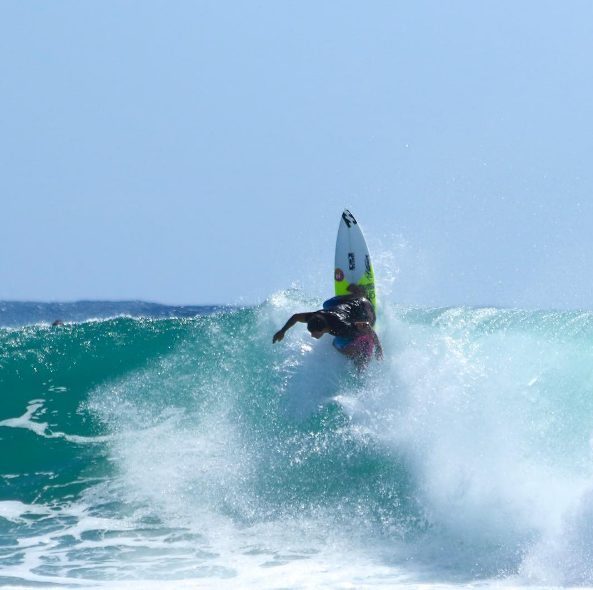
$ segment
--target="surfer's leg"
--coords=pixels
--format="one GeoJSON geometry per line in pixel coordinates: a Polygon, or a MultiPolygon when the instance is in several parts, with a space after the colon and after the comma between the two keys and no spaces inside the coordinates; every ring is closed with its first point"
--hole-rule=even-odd
{"type": "Polygon", "coordinates": [[[372,357],[375,345],[372,335],[368,334],[364,334],[354,339],[341,351],[353,360],[359,369],[365,368],[371,359],[372,357]]]}
{"type": "Polygon", "coordinates": [[[348,356],[350,356],[347,351],[348,347],[352,343],[353,339],[352,338],[334,337],[333,341],[333,345],[335,349],[339,352],[348,356]]]}

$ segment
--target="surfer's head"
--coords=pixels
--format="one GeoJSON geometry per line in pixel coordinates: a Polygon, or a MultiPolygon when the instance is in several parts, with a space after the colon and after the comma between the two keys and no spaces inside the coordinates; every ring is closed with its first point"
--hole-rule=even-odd
{"type": "Polygon", "coordinates": [[[311,336],[317,339],[319,338],[329,330],[329,326],[324,316],[318,313],[316,313],[311,317],[307,323],[307,328],[311,334],[311,336]]]}

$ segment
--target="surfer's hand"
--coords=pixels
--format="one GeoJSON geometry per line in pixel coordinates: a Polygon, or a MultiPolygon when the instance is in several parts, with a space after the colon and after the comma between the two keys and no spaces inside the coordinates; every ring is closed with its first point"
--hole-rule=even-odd
{"type": "Polygon", "coordinates": [[[285,333],[281,328],[273,337],[273,343],[275,343],[282,340],[284,337],[285,333]]]}

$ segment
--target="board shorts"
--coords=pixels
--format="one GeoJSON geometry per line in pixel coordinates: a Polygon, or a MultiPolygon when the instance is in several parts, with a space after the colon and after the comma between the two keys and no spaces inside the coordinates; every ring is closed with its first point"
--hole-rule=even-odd
{"type": "Polygon", "coordinates": [[[372,357],[375,346],[375,342],[372,334],[364,334],[351,338],[335,337],[333,343],[334,347],[345,354],[361,359],[368,360],[372,357]]]}

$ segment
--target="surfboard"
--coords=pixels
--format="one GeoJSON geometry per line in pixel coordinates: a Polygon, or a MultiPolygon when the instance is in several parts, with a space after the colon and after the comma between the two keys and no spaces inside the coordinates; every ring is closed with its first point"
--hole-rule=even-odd
{"type": "Polygon", "coordinates": [[[376,300],[374,272],[369,251],[361,228],[357,221],[350,211],[345,209],[342,214],[338,230],[335,253],[335,268],[334,275],[336,295],[348,295],[352,293],[349,289],[350,285],[358,285],[364,288],[371,303],[376,309],[376,300]]]}

